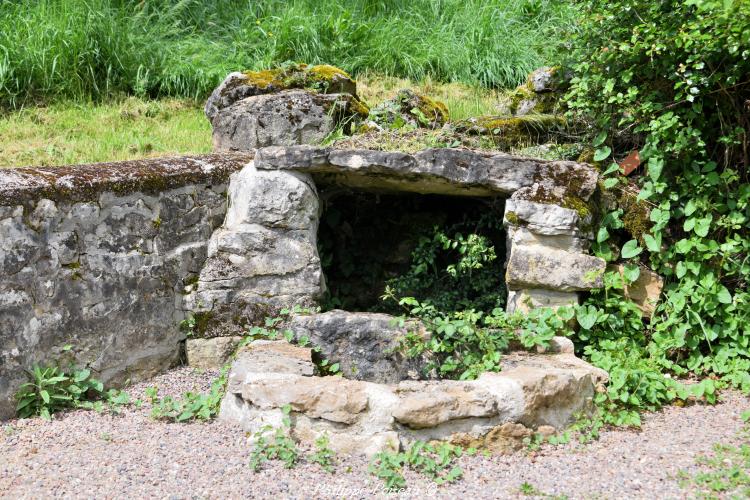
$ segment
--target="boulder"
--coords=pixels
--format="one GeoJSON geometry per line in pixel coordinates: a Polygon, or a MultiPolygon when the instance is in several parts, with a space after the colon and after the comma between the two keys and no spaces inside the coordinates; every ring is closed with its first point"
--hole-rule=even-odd
{"type": "Polygon", "coordinates": [[[362,383],[335,376],[323,377],[308,377],[290,374],[264,373],[248,373],[240,386],[232,386],[227,390],[234,393],[239,390],[243,400],[262,410],[275,409],[290,405],[294,412],[302,413],[312,418],[318,418],[332,422],[351,425],[356,422],[367,408],[368,399],[362,383]]]}
{"type": "Polygon", "coordinates": [[[212,121],[214,151],[247,151],[266,146],[277,145],[317,144],[321,142],[343,122],[364,111],[359,108],[360,104],[350,94],[324,94],[303,90],[288,90],[273,94],[267,94],[247,97],[217,111],[212,121]]]}
{"type": "Polygon", "coordinates": [[[307,337],[313,345],[320,348],[323,357],[340,364],[341,371],[346,378],[382,383],[397,383],[401,380],[423,378],[425,374],[426,357],[411,359],[406,357],[398,350],[399,342],[409,331],[423,337],[427,335],[423,325],[417,321],[411,321],[403,326],[398,326],[398,318],[386,314],[368,313],[355,313],[337,310],[319,314],[293,316],[283,325],[293,332],[298,340],[303,337],[307,337]]]}
{"type": "Polygon", "coordinates": [[[445,380],[433,383],[417,382],[402,382],[396,390],[402,402],[395,409],[393,415],[397,422],[414,429],[431,428],[450,421],[476,417],[492,417],[498,414],[497,403],[492,393],[482,390],[474,384],[463,382],[445,380]]]}
{"type": "Polygon", "coordinates": [[[231,336],[227,337],[203,338],[188,338],[185,343],[186,350],[187,364],[193,368],[204,369],[217,369],[222,367],[230,358],[234,352],[242,338],[238,336],[231,336]]]}
{"type": "Polygon", "coordinates": [[[312,360],[311,349],[293,345],[283,340],[278,341],[256,340],[241,348],[238,352],[229,377],[232,384],[241,383],[252,373],[275,373],[292,374],[302,376],[312,376],[315,370],[315,366],[312,360]]]}
{"type": "Polygon", "coordinates": [[[335,94],[347,94],[356,98],[356,83],[347,73],[340,69],[329,65],[309,66],[305,64],[290,64],[279,68],[256,71],[234,72],[229,74],[221,84],[212,92],[205,105],[205,114],[212,123],[220,111],[245,98],[260,95],[272,94],[291,89],[303,89],[320,93],[335,94]]]}

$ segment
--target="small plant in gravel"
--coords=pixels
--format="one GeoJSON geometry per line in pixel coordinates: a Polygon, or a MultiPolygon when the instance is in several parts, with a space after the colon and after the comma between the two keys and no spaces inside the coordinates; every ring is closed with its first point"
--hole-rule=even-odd
{"type": "Polygon", "coordinates": [[[315,442],[315,452],[308,457],[309,462],[318,464],[321,468],[330,473],[334,472],[335,453],[330,449],[329,444],[330,440],[328,434],[322,434],[315,442]]]}
{"type": "Polygon", "coordinates": [[[158,388],[152,387],[146,389],[146,396],[152,404],[151,417],[160,420],[170,420],[176,422],[186,422],[194,420],[201,420],[206,421],[215,417],[218,413],[221,401],[225,392],[228,372],[231,365],[227,364],[222,369],[219,377],[213,381],[207,393],[186,392],[181,397],[175,398],[167,396],[161,399],[158,395],[158,388]]]}
{"type": "Polygon", "coordinates": [[[744,442],[738,447],[722,444],[716,444],[712,455],[699,457],[696,462],[703,470],[692,476],[684,471],[680,471],[681,487],[694,486],[699,490],[699,497],[712,499],[725,498],[750,498],[750,425],[746,425],[750,417],[750,411],[745,411],[742,416],[746,424],[741,433],[741,437],[744,442]]]}
{"type": "Polygon", "coordinates": [[[525,496],[531,496],[551,499],[562,500],[566,500],[568,497],[565,495],[553,495],[545,493],[534,487],[531,483],[525,482],[519,486],[519,493],[525,496]]]}
{"type": "Polygon", "coordinates": [[[285,468],[290,469],[294,467],[297,463],[299,458],[299,452],[294,441],[290,436],[291,421],[290,417],[291,407],[286,404],[282,409],[283,415],[282,426],[275,429],[271,425],[265,426],[254,435],[255,445],[251,455],[249,465],[252,470],[258,473],[262,468],[263,464],[271,460],[281,460],[284,464],[285,468]]]}
{"type": "Polygon", "coordinates": [[[51,420],[51,415],[59,411],[70,408],[82,408],[102,411],[107,407],[114,413],[118,413],[120,406],[128,404],[130,399],[128,394],[122,391],[111,389],[105,392],[102,382],[92,377],[89,369],[72,368],[67,372],[56,366],[49,366],[43,367],[36,365],[32,370],[27,372],[29,380],[21,386],[15,395],[17,401],[16,412],[20,418],[39,416],[47,420],[51,420]]]}
{"type": "Polygon", "coordinates": [[[462,454],[462,448],[445,443],[427,443],[420,441],[415,441],[405,452],[381,452],[375,455],[368,469],[370,473],[383,480],[387,490],[401,489],[407,485],[403,473],[404,467],[427,476],[438,485],[458,481],[463,475],[463,470],[454,463],[462,454]]]}

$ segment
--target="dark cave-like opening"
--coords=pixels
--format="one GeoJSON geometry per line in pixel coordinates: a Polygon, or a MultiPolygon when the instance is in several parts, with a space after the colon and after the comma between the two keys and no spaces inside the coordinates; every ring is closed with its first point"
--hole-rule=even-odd
{"type": "Polygon", "coordinates": [[[331,187],[320,189],[323,208],[318,237],[318,245],[328,290],[321,304],[324,310],[337,308],[352,311],[386,312],[399,315],[403,311],[394,300],[381,300],[387,285],[400,297],[409,296],[432,303],[440,310],[490,310],[495,307],[504,307],[507,293],[504,282],[505,234],[502,225],[504,200],[500,198],[474,198],[438,195],[404,194],[380,194],[331,187]]]}

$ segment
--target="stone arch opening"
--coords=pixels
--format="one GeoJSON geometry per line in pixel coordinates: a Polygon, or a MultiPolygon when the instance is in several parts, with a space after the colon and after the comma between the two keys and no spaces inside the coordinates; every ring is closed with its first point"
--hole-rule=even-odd
{"type": "Polygon", "coordinates": [[[505,199],[499,196],[474,197],[395,192],[365,191],[324,184],[319,186],[321,213],[317,244],[326,288],[320,303],[323,310],[340,309],[355,312],[380,312],[399,314],[403,312],[395,301],[381,299],[388,285],[399,296],[412,296],[421,301],[430,300],[442,309],[481,309],[504,308],[507,296],[504,275],[506,236],[503,224],[505,199]],[[458,263],[471,264],[473,268],[461,268],[452,275],[448,270],[449,266],[456,268],[458,263]],[[468,245],[475,251],[470,256],[468,245]]]}

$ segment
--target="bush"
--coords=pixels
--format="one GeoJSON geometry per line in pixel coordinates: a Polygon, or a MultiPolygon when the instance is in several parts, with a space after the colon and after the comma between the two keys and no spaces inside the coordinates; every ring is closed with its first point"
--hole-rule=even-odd
{"type": "MultiPolygon", "coordinates": [[[[575,73],[566,100],[572,115],[590,124],[590,137],[597,161],[612,162],[605,170],[605,186],[614,191],[626,190],[628,181],[620,177],[616,161],[638,148],[643,165],[636,180],[640,190],[637,198],[646,205],[646,233],[628,234],[620,210],[607,214],[597,237],[596,252],[608,260],[624,259],[635,274],[637,262],[647,263],[667,279],[664,296],[649,324],[642,324],[640,316],[622,306],[621,287],[614,286],[591,297],[579,319],[589,323],[578,339],[588,345],[585,352],[593,362],[613,371],[613,383],[621,386],[610,396],[632,406],[654,408],[681,395],[664,375],[714,377],[746,391],[750,390],[750,294],[747,287],[750,268],[750,186],[748,182],[750,114],[750,3],[740,0],[661,0],[586,0],[568,63],[575,73]]],[[[709,379],[691,391],[713,400],[713,383],[709,379]]]]}

